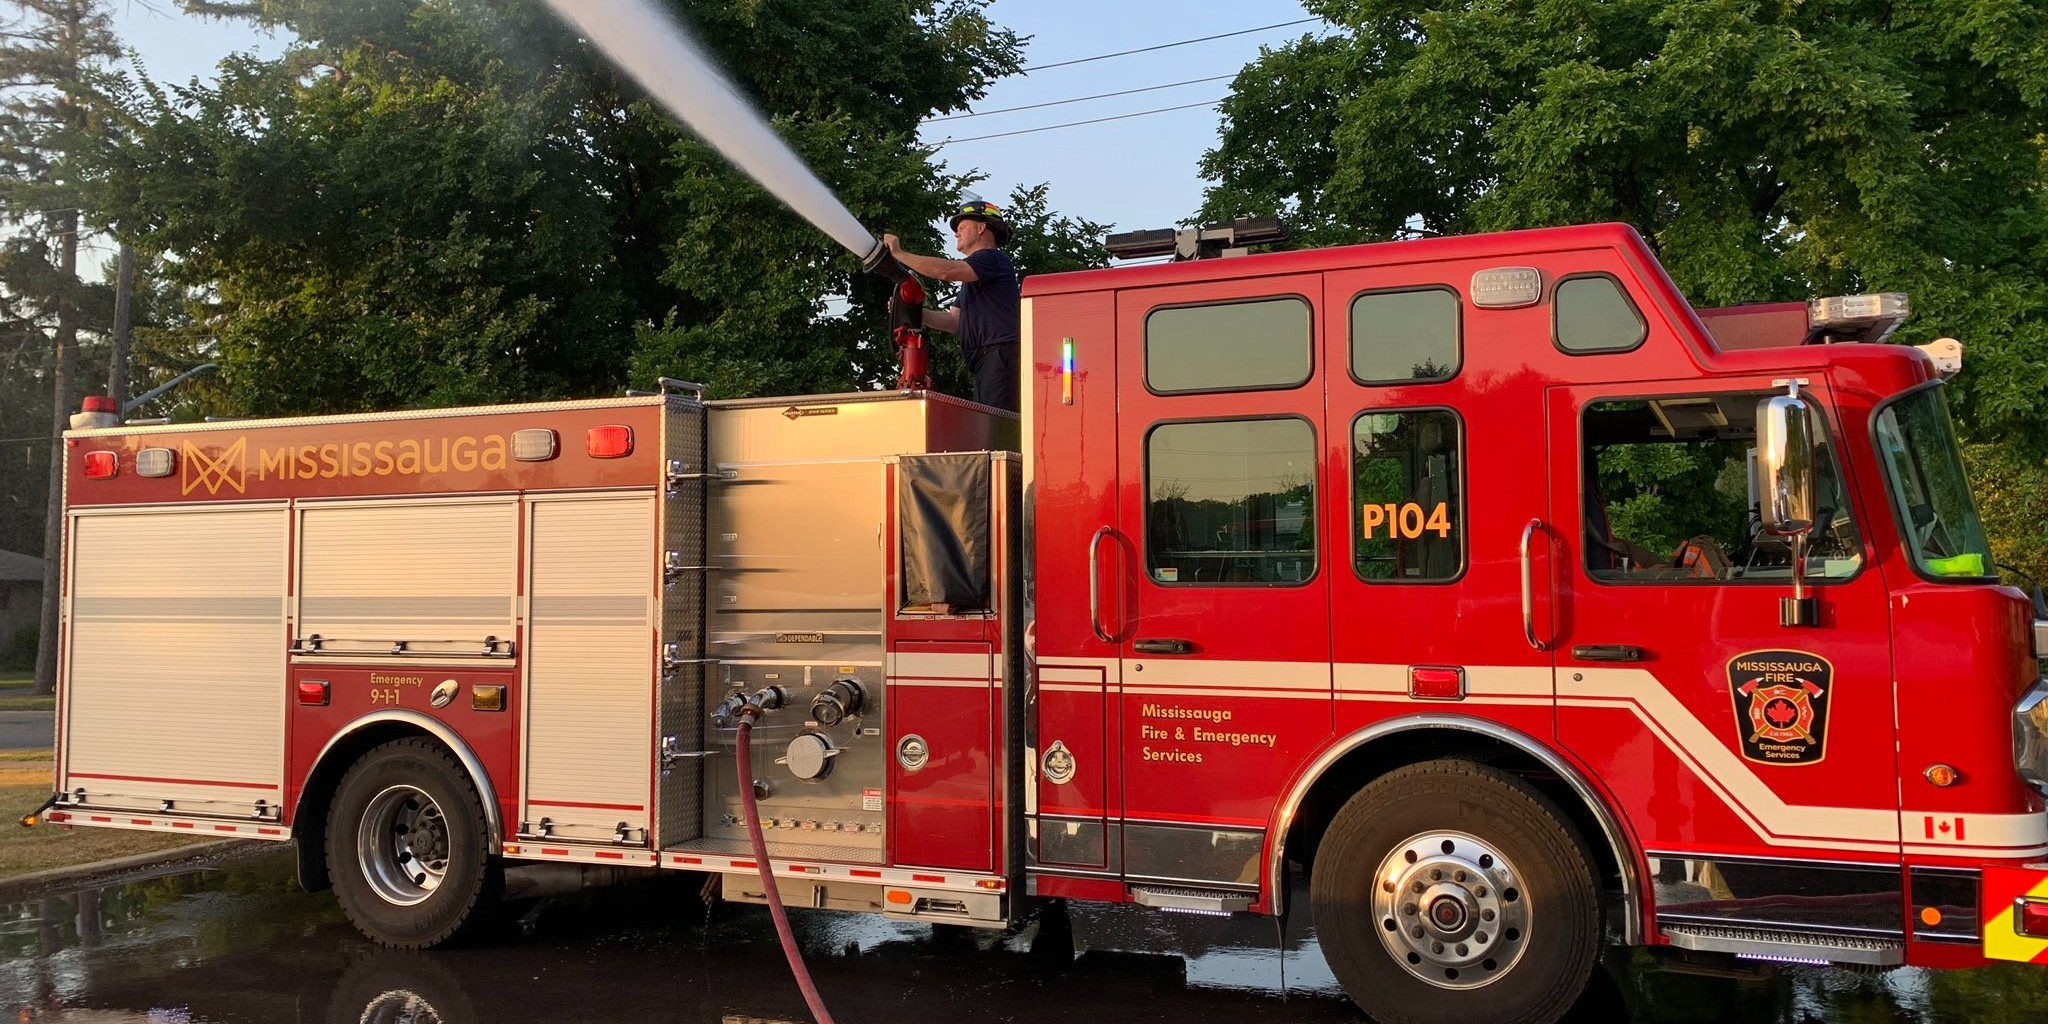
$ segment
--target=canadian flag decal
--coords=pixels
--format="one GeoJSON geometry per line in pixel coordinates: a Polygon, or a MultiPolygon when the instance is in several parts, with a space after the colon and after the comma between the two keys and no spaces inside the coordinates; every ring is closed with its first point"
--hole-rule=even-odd
{"type": "Polygon", "coordinates": [[[1932,840],[1948,840],[1963,841],[1965,837],[1965,819],[1961,817],[1940,817],[1929,815],[1923,817],[1925,838],[1932,840]]]}

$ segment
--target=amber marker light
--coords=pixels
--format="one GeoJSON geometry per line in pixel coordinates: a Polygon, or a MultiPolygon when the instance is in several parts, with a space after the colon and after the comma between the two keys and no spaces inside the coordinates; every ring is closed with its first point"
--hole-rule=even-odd
{"type": "Polygon", "coordinates": [[[630,426],[611,424],[590,428],[586,434],[586,452],[590,457],[604,459],[620,458],[630,455],[633,449],[633,435],[630,426]]]}
{"type": "Polygon", "coordinates": [[[505,710],[505,685],[473,685],[472,690],[472,710],[494,712],[505,710]]]}
{"type": "Polygon", "coordinates": [[[1961,779],[1958,771],[1949,765],[1936,763],[1927,768],[1923,774],[1927,781],[1934,786],[1945,788],[1955,784],[1961,779]]]}
{"type": "Polygon", "coordinates": [[[886,901],[891,904],[898,905],[907,905],[913,902],[913,897],[909,892],[900,890],[886,890],[886,901]]]}
{"type": "Polygon", "coordinates": [[[1944,918],[1941,912],[1937,907],[1927,906],[1920,911],[1919,918],[1924,925],[1931,927],[1939,925],[1944,918]]]}

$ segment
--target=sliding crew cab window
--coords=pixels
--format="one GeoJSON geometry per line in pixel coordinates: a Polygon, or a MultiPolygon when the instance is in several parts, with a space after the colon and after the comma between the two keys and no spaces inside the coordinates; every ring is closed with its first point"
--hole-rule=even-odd
{"type": "Polygon", "coordinates": [[[1353,424],[1353,489],[1354,567],[1360,578],[1370,581],[1403,582],[1444,581],[1458,577],[1463,569],[1461,423],[1449,409],[1362,413],[1353,424]]]}
{"type": "MultiPolygon", "coordinates": [[[[1698,582],[1791,579],[1793,560],[1789,541],[1763,533],[1758,524],[1759,487],[1756,454],[1756,406],[1774,392],[1734,392],[1594,402],[1583,415],[1582,486],[1586,564],[1592,578],[1614,582],[1698,582]]],[[[1807,579],[1846,578],[1861,566],[1862,544],[1826,432],[1817,430],[1819,450],[1815,466],[1816,524],[1805,545],[1807,579]]]]}
{"type": "Polygon", "coordinates": [[[1160,424],[1151,431],[1146,444],[1145,552],[1149,577],[1158,584],[1291,585],[1309,581],[1316,573],[1315,508],[1315,437],[1306,420],[1285,418],[1160,424]]]}
{"type": "Polygon", "coordinates": [[[1148,314],[1145,324],[1145,372],[1148,389],[1163,394],[1298,388],[1311,374],[1311,315],[1308,300],[1295,295],[1276,298],[1160,308],[1148,314]]]}
{"type": "Polygon", "coordinates": [[[1352,302],[1350,314],[1351,346],[1351,372],[1363,384],[1388,384],[1443,381],[1452,378],[1460,367],[1460,299],[1454,289],[1436,288],[1361,293],[1352,302]]]}
{"type": "Polygon", "coordinates": [[[1618,280],[1609,275],[1599,274],[1567,278],[1557,285],[1553,301],[1556,346],[1568,353],[1583,354],[1627,351],[1637,347],[1647,338],[1647,323],[1618,280]]]}

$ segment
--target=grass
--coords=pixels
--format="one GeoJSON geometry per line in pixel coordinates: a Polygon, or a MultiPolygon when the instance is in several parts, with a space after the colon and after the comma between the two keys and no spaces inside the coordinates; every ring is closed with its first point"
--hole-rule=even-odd
{"type": "Polygon", "coordinates": [[[46,754],[39,765],[12,763],[0,767],[0,809],[6,820],[0,820],[0,878],[192,845],[207,840],[179,834],[104,828],[63,828],[43,823],[32,829],[19,828],[13,821],[42,803],[51,793],[51,768],[46,754]]]}
{"type": "Polygon", "coordinates": [[[54,710],[54,695],[34,695],[30,692],[33,688],[33,674],[29,672],[0,672],[0,711],[54,710]]]}

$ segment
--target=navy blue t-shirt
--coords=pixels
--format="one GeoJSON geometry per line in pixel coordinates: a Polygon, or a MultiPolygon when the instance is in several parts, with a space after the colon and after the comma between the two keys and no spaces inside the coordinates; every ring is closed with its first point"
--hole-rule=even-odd
{"type": "Polygon", "coordinates": [[[1020,284],[1012,259],[999,248],[983,248],[964,258],[977,274],[977,280],[963,283],[959,308],[958,340],[964,352],[975,352],[987,347],[1004,346],[1014,349],[1019,341],[1020,284]]]}

